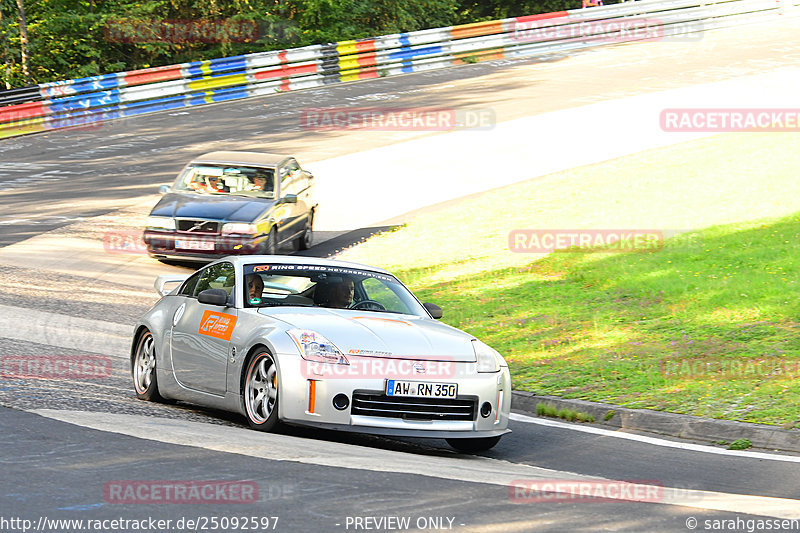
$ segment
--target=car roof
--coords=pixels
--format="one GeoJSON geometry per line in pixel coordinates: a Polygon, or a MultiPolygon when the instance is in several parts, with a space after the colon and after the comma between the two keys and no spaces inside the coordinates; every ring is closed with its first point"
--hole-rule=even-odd
{"type": "Polygon", "coordinates": [[[250,255],[240,256],[228,256],[218,260],[231,262],[238,266],[253,263],[263,263],[324,266],[335,266],[352,268],[357,269],[366,269],[391,275],[387,270],[377,267],[356,263],[336,260],[302,256],[270,255],[250,255]]]}
{"type": "Polygon", "coordinates": [[[261,152],[233,151],[217,151],[204,154],[192,160],[192,163],[204,162],[209,163],[246,164],[250,164],[259,166],[274,167],[293,156],[282,154],[277,154],[261,152]]]}

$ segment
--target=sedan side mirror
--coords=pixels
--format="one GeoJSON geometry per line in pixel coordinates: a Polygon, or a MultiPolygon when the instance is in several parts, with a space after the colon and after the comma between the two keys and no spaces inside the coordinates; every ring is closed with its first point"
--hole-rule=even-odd
{"type": "Polygon", "coordinates": [[[208,289],[203,291],[198,294],[198,301],[203,304],[219,306],[226,306],[228,301],[228,293],[224,289],[220,289],[208,289]]]}
{"type": "Polygon", "coordinates": [[[430,314],[434,319],[440,319],[443,314],[442,309],[438,306],[432,303],[424,303],[423,305],[430,314]]]}
{"type": "Polygon", "coordinates": [[[167,194],[170,190],[170,186],[166,185],[163,185],[159,187],[158,192],[163,195],[163,194],[167,194]]]}
{"type": "Polygon", "coordinates": [[[295,194],[286,194],[282,200],[285,203],[297,203],[297,195],[295,194]]]}

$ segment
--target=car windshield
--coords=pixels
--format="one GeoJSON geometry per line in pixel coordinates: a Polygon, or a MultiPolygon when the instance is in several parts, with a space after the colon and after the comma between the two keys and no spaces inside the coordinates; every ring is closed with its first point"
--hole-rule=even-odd
{"type": "Polygon", "coordinates": [[[221,194],[247,196],[271,199],[275,197],[274,169],[234,165],[191,164],[180,174],[173,187],[173,191],[189,191],[206,194],[221,194]]]}
{"type": "Polygon", "coordinates": [[[281,264],[262,264],[245,265],[245,301],[247,307],[293,306],[343,308],[390,313],[396,313],[428,317],[427,313],[415,297],[395,277],[383,273],[366,270],[342,267],[281,264]]]}

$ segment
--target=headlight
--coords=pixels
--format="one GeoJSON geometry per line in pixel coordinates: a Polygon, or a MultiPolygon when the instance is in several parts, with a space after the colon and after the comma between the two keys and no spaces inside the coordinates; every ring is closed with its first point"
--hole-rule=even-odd
{"type": "Polygon", "coordinates": [[[254,234],[258,232],[257,226],[255,224],[241,223],[225,223],[222,227],[221,232],[224,234],[254,234]]]}
{"type": "Polygon", "coordinates": [[[310,330],[292,329],[287,332],[295,342],[300,350],[302,358],[306,360],[334,364],[343,364],[348,365],[349,361],[336,346],[320,334],[310,330]]]}
{"type": "Polygon", "coordinates": [[[499,353],[484,343],[474,338],[472,341],[477,363],[477,371],[481,373],[496,372],[500,371],[500,366],[506,366],[505,361],[499,353]]]}
{"type": "Polygon", "coordinates": [[[156,216],[149,216],[146,221],[146,226],[150,228],[165,229],[171,230],[175,230],[175,221],[172,217],[156,216]]]}

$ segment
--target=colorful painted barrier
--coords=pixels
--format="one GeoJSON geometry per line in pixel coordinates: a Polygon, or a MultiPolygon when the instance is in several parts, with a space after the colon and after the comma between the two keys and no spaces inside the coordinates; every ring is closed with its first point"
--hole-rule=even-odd
{"type": "Polygon", "coordinates": [[[443,68],[481,61],[543,56],[613,43],[649,40],[691,38],[706,30],[758,22],[789,12],[800,0],[725,0],[708,3],[702,0],[638,0],[613,5],[520,17],[283,50],[250,54],[43,84],[0,92],[0,138],[30,133],[90,124],[142,114],[346,82],[443,68]]]}

